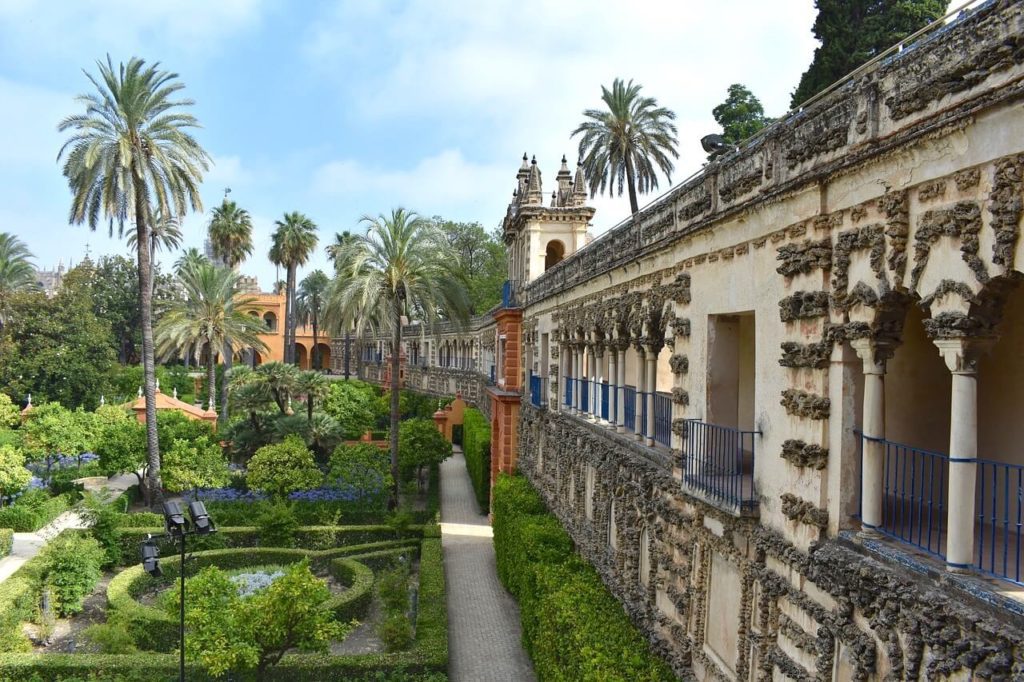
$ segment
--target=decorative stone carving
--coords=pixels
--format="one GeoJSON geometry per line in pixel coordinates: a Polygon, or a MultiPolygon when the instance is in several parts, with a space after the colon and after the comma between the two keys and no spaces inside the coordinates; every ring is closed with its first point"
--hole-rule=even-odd
{"type": "Polygon", "coordinates": [[[802,468],[806,467],[821,470],[827,466],[828,458],[828,449],[816,444],[808,444],[801,440],[793,439],[788,439],[783,442],[781,457],[796,466],[802,468]]]}
{"type": "Polygon", "coordinates": [[[783,342],[781,346],[783,351],[783,356],[779,361],[780,366],[791,368],[806,368],[823,369],[828,367],[831,350],[831,344],[826,341],[804,344],[794,342],[783,342]]]}
{"type": "Polygon", "coordinates": [[[855,301],[848,291],[849,283],[848,274],[851,261],[851,255],[854,251],[869,250],[869,261],[872,270],[877,277],[882,288],[887,290],[884,268],[885,240],[883,224],[873,224],[843,232],[838,235],[833,249],[832,304],[838,310],[847,310],[855,301]]]}
{"type": "Polygon", "coordinates": [[[829,308],[829,294],[820,290],[812,292],[797,292],[779,301],[780,313],[780,321],[785,322],[790,322],[801,319],[811,319],[827,315],[829,308]]]}
{"type": "Polygon", "coordinates": [[[783,390],[781,403],[786,409],[788,414],[816,420],[828,419],[830,411],[830,399],[798,389],[791,389],[783,390]]]}
{"type": "Polygon", "coordinates": [[[670,367],[672,372],[677,375],[683,375],[687,373],[689,369],[689,361],[687,355],[677,354],[673,354],[670,359],[670,367]]]}
{"type": "Polygon", "coordinates": [[[781,510],[784,516],[793,521],[823,529],[828,527],[828,510],[819,509],[812,503],[789,493],[784,493],[781,497],[782,505],[781,510]]]}
{"type": "Polygon", "coordinates": [[[789,277],[799,274],[805,274],[819,268],[827,270],[831,268],[832,256],[832,245],[828,239],[817,241],[807,240],[799,244],[786,244],[777,249],[777,259],[783,263],[776,270],[784,276],[789,277]]]}
{"type": "Polygon", "coordinates": [[[916,288],[927,264],[931,247],[942,235],[960,239],[963,258],[980,283],[988,282],[989,277],[984,263],[978,255],[979,247],[979,234],[982,224],[980,207],[974,201],[961,201],[949,208],[929,210],[922,214],[915,235],[915,264],[911,274],[911,285],[916,288]]]}
{"type": "Polygon", "coordinates": [[[1021,185],[1024,166],[1024,154],[1014,157],[997,161],[994,174],[988,209],[992,216],[991,224],[996,236],[993,248],[993,263],[1003,266],[1005,272],[1013,271],[1015,249],[1019,236],[1019,228],[1022,211],[1021,185]]]}

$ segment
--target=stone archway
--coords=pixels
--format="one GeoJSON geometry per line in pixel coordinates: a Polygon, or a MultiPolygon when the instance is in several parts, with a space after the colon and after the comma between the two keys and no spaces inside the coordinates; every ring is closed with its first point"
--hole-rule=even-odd
{"type": "Polygon", "coordinates": [[[295,364],[299,369],[306,370],[310,369],[310,361],[309,354],[305,346],[300,343],[295,343],[295,364]]]}

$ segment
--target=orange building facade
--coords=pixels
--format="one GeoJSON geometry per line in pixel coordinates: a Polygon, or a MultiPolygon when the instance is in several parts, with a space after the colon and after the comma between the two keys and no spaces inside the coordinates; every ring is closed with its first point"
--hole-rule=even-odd
{"type": "MultiPolygon", "coordinates": [[[[262,292],[248,295],[253,301],[245,307],[248,313],[262,320],[266,331],[259,336],[267,347],[266,351],[251,350],[242,353],[242,360],[254,367],[266,362],[284,361],[285,293],[272,293],[262,292]]],[[[295,349],[296,362],[299,368],[304,370],[313,369],[334,370],[337,363],[332,363],[331,338],[324,330],[318,329],[318,334],[314,343],[313,330],[311,326],[300,326],[296,328],[295,349]]]]}

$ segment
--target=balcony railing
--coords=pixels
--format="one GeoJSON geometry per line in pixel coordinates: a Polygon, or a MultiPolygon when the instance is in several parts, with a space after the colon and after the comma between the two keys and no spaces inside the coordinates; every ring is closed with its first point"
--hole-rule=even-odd
{"type": "Polygon", "coordinates": [[[978,569],[1019,584],[1024,584],[1024,576],[1022,564],[1022,525],[1024,521],[1024,465],[1013,464],[977,459],[977,507],[979,523],[977,543],[978,549],[978,569]]]}
{"type": "Polygon", "coordinates": [[[641,435],[646,436],[648,435],[647,431],[648,421],[648,401],[647,399],[648,393],[644,392],[638,392],[638,394],[641,398],[641,407],[640,424],[637,430],[641,435]]]}
{"type": "Polygon", "coordinates": [[[580,410],[584,413],[588,413],[590,409],[590,383],[588,379],[585,378],[578,380],[578,389],[580,392],[580,410]]]}
{"type": "Polygon", "coordinates": [[[573,378],[568,376],[564,377],[563,402],[567,406],[572,406],[572,400],[573,378]]]}
{"type": "Polygon", "coordinates": [[[755,443],[760,432],[743,430],[703,422],[699,420],[687,420],[682,464],[684,484],[706,497],[709,501],[723,504],[741,511],[754,509],[757,504],[753,475],[755,458],[755,443]]]}
{"type": "Polygon", "coordinates": [[[494,386],[496,379],[496,368],[494,364],[490,365],[489,378],[489,383],[494,386]]]}
{"type": "Polygon", "coordinates": [[[671,395],[666,393],[659,392],[654,395],[654,438],[655,442],[667,447],[671,447],[671,436],[672,404],[671,395]]]}
{"type": "Polygon", "coordinates": [[[610,388],[607,382],[600,383],[601,418],[608,422],[609,417],[610,401],[610,388]]]}
{"type": "Polygon", "coordinates": [[[544,382],[543,377],[539,375],[534,375],[531,371],[530,376],[530,395],[531,403],[536,407],[543,407],[546,403],[544,392],[544,382]]]}
{"type": "Polygon", "coordinates": [[[636,402],[636,389],[632,386],[627,385],[623,387],[624,428],[628,431],[632,432],[636,432],[636,416],[635,412],[636,402]]]}
{"type": "Polygon", "coordinates": [[[517,280],[507,280],[503,283],[502,294],[502,308],[508,309],[518,307],[516,291],[517,287],[517,280]]]}

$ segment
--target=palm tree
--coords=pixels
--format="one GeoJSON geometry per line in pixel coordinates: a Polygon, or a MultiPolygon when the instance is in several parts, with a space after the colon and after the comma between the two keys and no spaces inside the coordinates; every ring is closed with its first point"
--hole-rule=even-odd
{"type": "Polygon", "coordinates": [[[296,386],[296,391],[304,395],[307,409],[307,421],[312,423],[313,417],[314,405],[326,398],[330,391],[331,381],[320,373],[315,371],[303,371],[298,374],[296,386]]]}
{"type": "Polygon", "coordinates": [[[312,326],[313,346],[311,361],[311,368],[315,370],[323,370],[318,346],[318,335],[321,322],[323,318],[324,295],[330,281],[326,274],[318,269],[311,273],[300,283],[296,298],[296,311],[297,323],[312,326]]]}
{"type": "Polygon", "coordinates": [[[23,242],[12,234],[0,232],[0,332],[2,332],[7,320],[11,296],[20,292],[33,290],[37,288],[35,270],[30,261],[34,256],[23,242]]]}
{"type": "Polygon", "coordinates": [[[398,502],[399,365],[403,318],[413,311],[420,311],[429,323],[443,315],[457,322],[464,321],[468,315],[468,303],[465,288],[451,268],[454,262],[447,244],[434,224],[403,208],[396,208],[388,215],[366,216],[360,221],[369,228],[338,255],[341,266],[328,295],[327,320],[336,328],[354,324],[357,336],[362,336],[368,326],[378,326],[391,335],[390,411],[391,424],[390,441],[391,471],[394,482],[389,506],[394,509],[398,502]]]}
{"type": "MultiPolygon", "coordinates": [[[[341,264],[339,260],[355,238],[349,231],[344,231],[339,233],[335,232],[335,241],[325,248],[328,256],[335,268],[336,276],[338,276],[339,267],[341,264]]],[[[351,342],[351,330],[347,325],[343,332],[344,336],[343,363],[344,380],[348,381],[350,376],[351,342]]]]}
{"type": "Polygon", "coordinates": [[[659,188],[654,163],[658,166],[670,182],[674,167],[670,157],[677,159],[675,113],[666,108],[658,106],[654,98],[640,96],[641,86],[630,81],[626,83],[616,77],[610,90],[602,86],[602,98],[608,110],[587,109],[583,113],[586,120],[573,131],[572,136],[582,134],[579,145],[579,154],[592,196],[606,191],[612,196],[617,183],[617,194],[621,197],[624,187],[628,190],[632,214],[639,213],[637,193],[646,193],[659,188]]]}
{"type": "MultiPolygon", "coordinates": [[[[175,250],[180,246],[182,239],[182,233],[180,227],[180,218],[173,216],[164,217],[158,206],[153,212],[152,223],[150,230],[150,263],[152,272],[154,265],[156,251],[163,249],[169,251],[175,250]]],[[[127,245],[133,250],[137,250],[137,232],[131,232],[127,238],[127,245]]]]}
{"type": "Polygon", "coordinates": [[[262,322],[243,310],[256,300],[250,297],[239,297],[236,292],[239,275],[228,268],[218,268],[209,262],[182,272],[181,281],[185,291],[185,300],[174,307],[162,318],[156,329],[157,348],[163,357],[171,357],[182,349],[201,346],[205,342],[209,350],[208,374],[209,410],[215,409],[216,384],[215,359],[219,349],[226,349],[228,353],[242,347],[254,347],[265,351],[266,347],[259,336],[263,331],[262,322]]]}
{"type": "Polygon", "coordinates": [[[280,265],[286,268],[286,283],[284,357],[284,362],[293,364],[295,360],[295,304],[296,272],[298,267],[306,263],[317,244],[316,225],[311,219],[299,212],[284,213],[283,219],[275,222],[277,228],[272,237],[272,246],[269,253],[270,260],[276,265],[280,265]]]}
{"type": "MultiPolygon", "coordinates": [[[[252,221],[249,213],[225,197],[221,205],[213,209],[213,214],[208,229],[213,255],[221,260],[228,268],[235,270],[253,250],[252,229],[252,221]]],[[[221,420],[226,422],[228,418],[228,386],[226,380],[221,387],[221,420]]],[[[228,338],[222,356],[226,374],[231,371],[232,361],[231,342],[228,338]]]]}
{"type": "Polygon", "coordinates": [[[195,267],[200,264],[209,262],[205,255],[201,253],[196,247],[190,247],[184,251],[175,262],[174,267],[175,273],[180,276],[185,270],[195,267]]]}
{"type": "Polygon", "coordinates": [[[148,66],[142,59],[133,58],[115,68],[108,54],[106,62],[97,62],[99,78],[86,74],[96,91],[76,98],[86,111],[63,119],[57,129],[72,132],[57,156],[65,159],[63,171],[73,198],[68,220],[73,224],[87,223],[94,231],[101,217],[106,219],[111,236],[116,222],[118,235],[123,237],[125,222],[134,222],[139,278],[147,432],[147,501],[154,505],[160,499],[160,460],[155,403],[155,379],[150,246],[153,208],[165,216],[182,216],[189,210],[203,210],[198,187],[210,158],[189,131],[199,125],[197,120],[183,109],[194,104],[190,99],[173,99],[184,87],[175,73],[160,70],[158,62],[148,66]]]}

